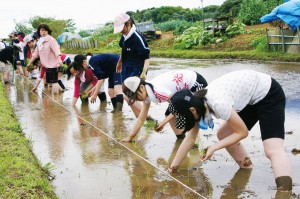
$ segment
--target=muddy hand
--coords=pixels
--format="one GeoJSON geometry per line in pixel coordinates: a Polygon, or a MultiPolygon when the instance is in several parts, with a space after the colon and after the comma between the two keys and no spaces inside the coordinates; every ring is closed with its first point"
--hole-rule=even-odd
{"type": "Polygon", "coordinates": [[[91,104],[92,103],[95,103],[96,102],[97,94],[96,96],[92,95],[90,99],[91,104]]]}
{"type": "Polygon", "coordinates": [[[163,130],[164,126],[163,124],[159,123],[158,125],[157,123],[154,129],[156,132],[161,132],[163,130]]]}
{"type": "Polygon", "coordinates": [[[202,158],[202,162],[204,162],[210,159],[215,151],[212,146],[209,146],[207,149],[206,153],[204,158],[202,158]]]}
{"type": "Polygon", "coordinates": [[[168,167],[168,171],[171,173],[177,172],[178,171],[178,167],[168,167]]]}

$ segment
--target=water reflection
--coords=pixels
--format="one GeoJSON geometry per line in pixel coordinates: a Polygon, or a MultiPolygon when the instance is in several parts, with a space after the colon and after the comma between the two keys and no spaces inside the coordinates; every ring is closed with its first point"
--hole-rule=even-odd
{"type": "MultiPolygon", "coordinates": [[[[26,134],[34,143],[33,150],[43,164],[50,162],[55,168],[53,172],[56,177],[53,183],[60,198],[182,198],[202,198],[173,179],[165,172],[173,159],[180,143],[176,139],[170,127],[166,125],[164,133],[159,134],[144,126],[137,136],[136,143],[126,143],[125,147],[117,143],[129,133],[136,119],[128,106],[124,105],[124,112],[115,114],[110,113],[112,109],[110,102],[102,103],[98,101],[94,104],[79,104],[75,107],[71,107],[73,81],[64,81],[65,85],[71,89],[59,95],[53,95],[45,88],[46,95],[41,93],[41,89],[36,93],[30,92],[32,84],[25,79],[16,78],[14,85],[4,85],[15,112],[26,134]],[[126,147],[139,155],[130,152],[126,147]]],[[[238,168],[226,151],[219,151],[215,156],[214,160],[202,165],[199,156],[199,150],[195,149],[191,150],[178,173],[171,174],[172,176],[205,197],[210,198],[266,198],[281,197],[274,188],[275,184],[268,161],[263,153],[258,127],[254,127],[250,137],[244,143],[251,155],[254,166],[254,170],[243,170],[238,168]]],[[[293,189],[292,197],[300,195],[300,180],[299,155],[290,154],[291,149],[300,146],[300,127],[299,123],[300,115],[300,89],[298,85],[300,80],[300,69],[299,64],[291,64],[247,62],[232,63],[228,61],[178,60],[156,59],[157,64],[150,67],[148,75],[149,80],[160,73],[176,68],[185,68],[194,70],[204,76],[209,82],[223,74],[234,70],[245,69],[252,69],[270,74],[281,84],[287,96],[286,121],[287,130],[291,129],[294,134],[287,134],[285,146],[293,167],[293,180],[296,185],[293,189]]],[[[149,114],[155,118],[162,121],[167,104],[151,105],[149,114]]],[[[215,131],[200,134],[206,144],[216,140],[215,131]]]]}
{"type": "Polygon", "coordinates": [[[252,169],[239,169],[235,174],[231,180],[228,184],[224,189],[220,198],[225,199],[241,198],[258,197],[251,191],[249,189],[248,191],[246,186],[249,181],[252,171],[252,169]]]}

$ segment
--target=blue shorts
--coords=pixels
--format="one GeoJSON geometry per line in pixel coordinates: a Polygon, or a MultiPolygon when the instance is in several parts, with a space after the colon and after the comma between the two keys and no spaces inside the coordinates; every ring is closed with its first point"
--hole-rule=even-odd
{"type": "Polygon", "coordinates": [[[108,88],[114,88],[115,85],[121,85],[122,83],[122,77],[121,73],[118,73],[114,72],[113,74],[108,77],[108,88]]]}
{"type": "Polygon", "coordinates": [[[128,78],[131,77],[135,76],[140,77],[141,73],[142,75],[143,67],[126,67],[125,70],[123,68],[122,70],[121,74],[122,72],[123,81],[128,78]]]}

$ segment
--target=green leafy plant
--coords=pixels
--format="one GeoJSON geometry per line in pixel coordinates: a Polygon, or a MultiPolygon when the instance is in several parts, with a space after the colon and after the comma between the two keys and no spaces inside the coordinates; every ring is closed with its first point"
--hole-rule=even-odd
{"type": "Polygon", "coordinates": [[[180,45],[175,45],[175,48],[179,48],[190,49],[200,46],[204,46],[209,44],[213,42],[214,40],[213,35],[208,32],[209,31],[204,30],[199,26],[193,26],[195,27],[191,27],[184,31],[182,35],[174,40],[174,42],[179,44],[180,45]]]}
{"type": "Polygon", "coordinates": [[[245,31],[245,24],[237,22],[238,23],[234,23],[228,26],[225,31],[225,35],[231,37],[235,36],[236,35],[243,34],[245,31]]]}

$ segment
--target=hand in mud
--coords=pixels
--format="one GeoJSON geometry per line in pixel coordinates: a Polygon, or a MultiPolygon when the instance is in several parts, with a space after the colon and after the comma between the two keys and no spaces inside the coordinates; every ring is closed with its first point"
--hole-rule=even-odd
{"type": "Polygon", "coordinates": [[[173,173],[178,171],[178,167],[169,167],[168,170],[170,173],[173,173]]]}
{"type": "Polygon", "coordinates": [[[133,139],[129,136],[127,136],[127,137],[122,139],[122,142],[131,142],[132,140],[133,139]]]}
{"type": "Polygon", "coordinates": [[[215,151],[213,146],[209,146],[206,150],[206,152],[205,157],[200,157],[202,161],[202,162],[206,162],[205,161],[210,159],[215,151]]]}
{"type": "Polygon", "coordinates": [[[97,98],[97,94],[96,96],[92,95],[90,99],[91,104],[92,103],[95,103],[97,98]]]}
{"type": "Polygon", "coordinates": [[[157,123],[154,129],[156,132],[161,132],[163,130],[164,126],[162,123],[159,123],[158,125],[157,123]]]}

